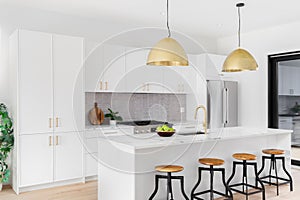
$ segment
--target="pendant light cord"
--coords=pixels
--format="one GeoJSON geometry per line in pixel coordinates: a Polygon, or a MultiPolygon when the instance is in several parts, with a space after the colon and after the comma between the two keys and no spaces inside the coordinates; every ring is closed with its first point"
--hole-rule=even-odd
{"type": "Polygon", "coordinates": [[[167,0],[167,25],[168,33],[168,37],[171,37],[171,33],[169,25],[169,0],[167,0]]]}
{"type": "Polygon", "coordinates": [[[238,47],[242,46],[241,45],[241,18],[240,7],[238,7],[238,47]]]}

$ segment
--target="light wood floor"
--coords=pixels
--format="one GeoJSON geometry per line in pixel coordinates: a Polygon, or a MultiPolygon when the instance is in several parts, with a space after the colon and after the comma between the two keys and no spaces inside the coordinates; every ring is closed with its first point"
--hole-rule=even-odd
{"type": "MultiPolygon", "coordinates": [[[[30,192],[23,193],[19,195],[15,194],[12,189],[6,187],[0,194],[0,199],[3,200],[97,200],[97,181],[92,181],[85,184],[77,184],[73,185],[41,190],[30,192]]],[[[292,174],[294,178],[294,192],[290,192],[288,186],[286,185],[280,187],[280,196],[276,197],[276,191],[275,187],[266,186],[267,193],[266,194],[267,200],[300,200],[300,169],[293,169],[292,174]]],[[[262,195],[258,194],[250,196],[249,200],[260,200],[262,195]]],[[[240,195],[235,195],[234,198],[236,200],[243,200],[246,198],[240,195]]]]}

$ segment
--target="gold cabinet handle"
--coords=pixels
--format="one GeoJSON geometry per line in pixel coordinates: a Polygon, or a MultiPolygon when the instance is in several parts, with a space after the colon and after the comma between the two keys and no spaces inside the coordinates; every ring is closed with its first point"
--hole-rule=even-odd
{"type": "Polygon", "coordinates": [[[100,82],[100,90],[104,89],[103,88],[103,84],[101,80],[100,82]]]}
{"type": "Polygon", "coordinates": [[[59,143],[58,139],[60,138],[57,136],[56,137],[56,145],[60,144],[59,143]]]}
{"type": "Polygon", "coordinates": [[[105,85],[105,90],[108,90],[108,82],[106,80],[105,85]]]}
{"type": "Polygon", "coordinates": [[[49,136],[49,146],[52,146],[52,136],[49,136]]]}
{"type": "Polygon", "coordinates": [[[59,123],[59,119],[60,118],[56,117],[56,127],[58,127],[59,123]]]}
{"type": "Polygon", "coordinates": [[[52,118],[49,118],[49,128],[52,128],[52,118]]]}

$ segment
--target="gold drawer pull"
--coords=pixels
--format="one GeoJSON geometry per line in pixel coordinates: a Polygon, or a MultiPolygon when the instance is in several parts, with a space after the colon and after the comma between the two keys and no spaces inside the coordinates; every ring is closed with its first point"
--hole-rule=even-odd
{"type": "Polygon", "coordinates": [[[49,136],[49,146],[52,146],[52,136],[49,136]]]}
{"type": "Polygon", "coordinates": [[[59,144],[58,138],[59,139],[57,135],[56,138],[56,145],[60,145],[59,144]]]}
{"type": "Polygon", "coordinates": [[[56,127],[58,127],[59,123],[59,119],[60,118],[56,117],[56,127]]]}
{"type": "Polygon", "coordinates": [[[100,90],[104,89],[103,88],[103,84],[101,80],[100,82],[100,90]]]}
{"type": "Polygon", "coordinates": [[[105,85],[105,90],[108,90],[108,82],[106,80],[105,85]]]}
{"type": "Polygon", "coordinates": [[[52,118],[49,118],[49,128],[52,128],[52,118]]]}

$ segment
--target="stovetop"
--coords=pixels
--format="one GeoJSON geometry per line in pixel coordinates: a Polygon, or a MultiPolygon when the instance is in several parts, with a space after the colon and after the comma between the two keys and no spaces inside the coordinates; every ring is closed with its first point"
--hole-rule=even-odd
{"type": "Polygon", "coordinates": [[[140,120],[138,121],[130,121],[118,122],[118,124],[133,126],[141,126],[156,125],[168,124],[168,122],[159,121],[153,120],[140,120]]]}

